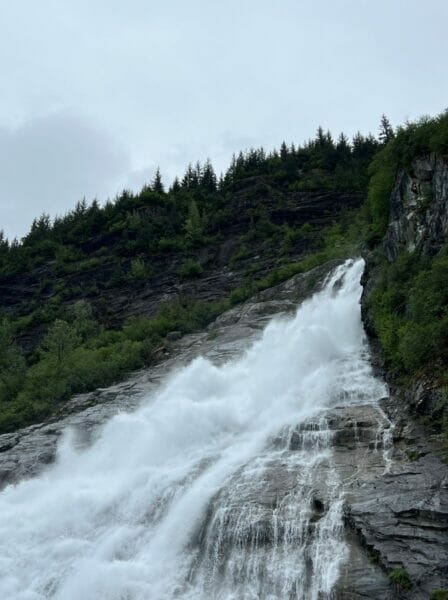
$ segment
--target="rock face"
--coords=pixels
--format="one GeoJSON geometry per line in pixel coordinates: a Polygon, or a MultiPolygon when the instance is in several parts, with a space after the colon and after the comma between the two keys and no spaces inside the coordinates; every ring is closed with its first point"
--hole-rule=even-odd
{"type": "MultiPolygon", "coordinates": [[[[432,590],[439,588],[448,589],[447,577],[448,519],[447,509],[448,469],[437,457],[442,455],[443,443],[437,434],[416,424],[419,417],[430,415],[432,419],[442,417],[443,405],[440,391],[429,375],[417,377],[412,384],[405,388],[395,381],[393,374],[388,372],[374,328],[368,304],[368,298],[380,274],[380,268],[374,258],[368,255],[363,280],[362,314],[365,328],[370,338],[376,369],[389,382],[391,397],[384,404],[383,408],[394,424],[391,470],[370,485],[370,493],[362,499],[354,495],[347,518],[359,538],[378,563],[389,569],[404,565],[415,585],[404,597],[429,598],[432,590]]],[[[431,154],[414,161],[409,169],[399,171],[391,197],[390,221],[382,246],[384,254],[389,262],[394,262],[401,251],[416,251],[428,256],[433,256],[448,239],[448,163],[446,157],[431,154]]]]}
{"type": "MultiPolygon", "coordinates": [[[[346,523],[371,559],[387,572],[402,567],[408,572],[413,586],[403,597],[410,598],[428,598],[433,590],[447,587],[448,577],[446,566],[448,562],[448,469],[438,458],[434,446],[424,432],[405,420],[398,418],[399,411],[393,397],[383,402],[385,413],[394,414],[399,420],[391,422],[389,454],[383,455],[383,465],[373,465],[360,469],[361,473],[357,481],[348,492],[346,523]]],[[[380,598],[388,596],[378,594],[371,597],[380,598]]]]}
{"type": "MultiPolygon", "coordinates": [[[[351,405],[335,406],[315,418],[288,429],[269,441],[265,459],[258,459],[256,478],[251,463],[234,475],[234,484],[219,492],[214,502],[225,508],[218,521],[214,510],[193,541],[191,551],[198,555],[191,576],[192,582],[208,569],[211,553],[243,560],[268,555],[294,568],[296,544],[306,545],[305,560],[313,560],[312,552],[319,555],[321,561],[337,550],[343,558],[337,583],[331,597],[340,600],[397,598],[428,599],[432,590],[448,586],[448,467],[437,458],[435,440],[407,420],[402,406],[389,397],[378,403],[361,402],[351,405]],[[390,585],[388,573],[396,567],[406,568],[412,583],[411,590],[397,590],[390,585]],[[279,539],[295,540],[282,558],[275,554],[279,539]],[[340,539],[340,548],[325,547],[329,530],[333,539],[340,539]],[[306,498],[306,514],[297,514],[298,500],[306,498]],[[314,462],[309,461],[317,449],[322,451],[314,462]]],[[[74,398],[54,422],[31,427],[12,434],[0,436],[0,482],[4,485],[38,473],[54,460],[57,442],[67,427],[72,428],[80,446],[90,444],[97,436],[103,422],[119,411],[133,409],[175,367],[201,354],[218,363],[240,353],[255,339],[272,316],[293,311],[301,300],[317,289],[327,273],[336,265],[332,262],[266,291],[221,316],[203,333],[172,339],[172,355],[152,369],[138,373],[122,384],[74,398]]],[[[262,582],[269,586],[269,571],[259,573],[262,582]]],[[[222,575],[233,577],[231,572],[222,575]]]]}
{"type": "Polygon", "coordinates": [[[447,238],[448,232],[448,163],[446,158],[433,154],[426,157],[415,160],[410,169],[400,171],[391,198],[391,209],[389,226],[384,241],[384,247],[387,258],[391,262],[395,260],[401,248],[411,251],[417,248],[429,255],[433,254],[447,238]]]}

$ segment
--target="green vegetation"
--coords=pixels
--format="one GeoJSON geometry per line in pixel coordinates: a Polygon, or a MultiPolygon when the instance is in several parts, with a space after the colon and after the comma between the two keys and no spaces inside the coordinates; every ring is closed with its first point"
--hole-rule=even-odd
{"type": "Polygon", "coordinates": [[[131,261],[131,267],[129,275],[129,279],[135,281],[143,280],[147,278],[150,273],[150,269],[146,266],[143,260],[138,258],[131,261]]]}
{"type": "Polygon", "coordinates": [[[392,570],[389,574],[389,578],[391,582],[397,589],[402,590],[407,590],[411,589],[413,585],[409,575],[404,568],[397,568],[392,570]]]}
{"type": "Polygon", "coordinates": [[[11,324],[4,319],[0,326],[0,403],[7,402],[15,397],[20,387],[26,368],[26,363],[19,347],[14,340],[11,324]]]}
{"type": "Polygon", "coordinates": [[[0,329],[0,335],[1,345],[0,363],[1,367],[0,388],[0,433],[11,431],[47,417],[53,413],[61,403],[76,393],[87,392],[99,386],[104,386],[120,379],[128,372],[151,362],[161,347],[168,332],[173,330],[188,333],[202,328],[222,311],[224,306],[220,303],[204,303],[182,298],[162,306],[157,316],[150,318],[140,317],[132,319],[120,330],[107,330],[101,327],[93,320],[89,305],[80,301],[74,306],[68,321],[57,319],[50,327],[39,348],[36,360],[27,368],[22,353],[12,337],[10,325],[5,320],[0,329]]]}
{"type": "Polygon", "coordinates": [[[444,244],[435,257],[422,256],[418,252],[401,254],[394,263],[380,262],[380,278],[369,299],[374,328],[381,343],[387,362],[389,370],[404,385],[410,385],[414,379],[422,377],[430,381],[433,388],[437,393],[438,399],[425,418],[425,422],[437,431],[443,433],[446,441],[445,461],[448,457],[448,372],[446,366],[448,362],[448,244],[444,244]]]}
{"type": "Polygon", "coordinates": [[[435,590],[431,593],[430,600],[448,600],[448,590],[444,589],[438,589],[436,590],[435,590]]]}
{"type": "Polygon", "coordinates": [[[251,257],[251,253],[249,249],[244,242],[243,242],[239,248],[232,256],[230,259],[229,264],[230,269],[234,269],[240,260],[241,261],[251,257]]]}
{"type": "Polygon", "coordinates": [[[188,259],[181,267],[179,273],[182,279],[193,279],[199,277],[203,272],[203,268],[199,262],[192,259],[188,259]]]}
{"type": "Polygon", "coordinates": [[[430,363],[433,369],[437,360],[445,365],[448,359],[448,245],[444,245],[437,255],[433,258],[422,256],[418,253],[402,253],[394,263],[381,262],[381,275],[379,281],[370,298],[370,302],[375,328],[390,365],[399,374],[412,374],[422,369],[430,363]]]}

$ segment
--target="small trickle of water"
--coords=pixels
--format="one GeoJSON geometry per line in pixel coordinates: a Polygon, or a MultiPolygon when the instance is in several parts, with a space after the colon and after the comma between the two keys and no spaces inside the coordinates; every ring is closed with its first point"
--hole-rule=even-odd
{"type": "Polygon", "coordinates": [[[173,599],[258,600],[314,600],[330,597],[347,552],[343,536],[341,487],[333,461],[332,434],[324,413],[330,407],[374,402],[385,393],[383,386],[371,375],[359,307],[363,261],[349,261],[334,271],[322,291],[302,304],[294,318],[271,321],[260,339],[243,356],[218,367],[201,357],[172,375],[165,385],[135,413],[118,415],[107,424],[95,444],[84,451],[74,447],[69,431],[60,446],[57,463],[40,477],[6,488],[0,495],[0,597],[15,600],[169,600],[173,599]]]}

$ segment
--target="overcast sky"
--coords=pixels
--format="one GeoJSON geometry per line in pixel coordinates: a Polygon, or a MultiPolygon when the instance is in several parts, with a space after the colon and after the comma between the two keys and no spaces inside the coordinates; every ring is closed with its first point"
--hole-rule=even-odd
{"type": "Polygon", "coordinates": [[[282,140],[301,142],[311,137],[320,124],[334,133],[377,132],[380,116],[384,111],[395,124],[427,114],[435,115],[448,106],[448,0],[214,0],[16,0],[0,4],[0,226],[10,238],[24,235],[34,217],[45,211],[53,216],[69,210],[81,197],[107,199],[124,187],[139,189],[159,164],[166,181],[183,171],[188,162],[211,158],[218,171],[226,167],[233,152],[253,146],[278,147],[282,140]]]}

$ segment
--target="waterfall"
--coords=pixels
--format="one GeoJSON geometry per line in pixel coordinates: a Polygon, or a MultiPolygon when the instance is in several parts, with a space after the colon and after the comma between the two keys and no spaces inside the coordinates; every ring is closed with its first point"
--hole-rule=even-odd
{"type": "Polygon", "coordinates": [[[330,597],[347,554],[343,533],[343,488],[333,458],[332,441],[335,434],[325,412],[335,407],[376,402],[384,393],[384,386],[372,376],[360,315],[362,260],[348,261],[329,276],[322,289],[299,307],[294,317],[273,318],[260,337],[243,355],[219,366],[201,357],[171,374],[156,393],[147,398],[136,412],[116,415],[103,428],[92,446],[80,450],[68,430],[59,446],[56,462],[39,476],[6,488],[0,495],[0,598],[15,600],[120,600],[293,599],[314,600],[330,597]]]}

